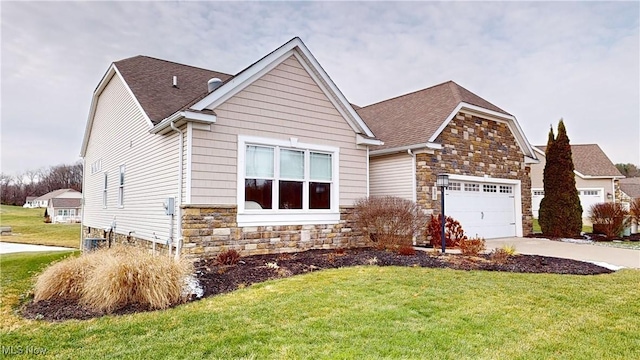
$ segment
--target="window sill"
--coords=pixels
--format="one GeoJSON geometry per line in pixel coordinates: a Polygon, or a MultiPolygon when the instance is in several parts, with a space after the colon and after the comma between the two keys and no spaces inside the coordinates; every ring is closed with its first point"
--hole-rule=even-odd
{"type": "Polygon", "coordinates": [[[255,226],[269,226],[292,225],[310,225],[337,224],[340,220],[340,212],[322,212],[320,213],[270,213],[272,214],[245,213],[237,215],[237,223],[238,227],[255,226]]]}

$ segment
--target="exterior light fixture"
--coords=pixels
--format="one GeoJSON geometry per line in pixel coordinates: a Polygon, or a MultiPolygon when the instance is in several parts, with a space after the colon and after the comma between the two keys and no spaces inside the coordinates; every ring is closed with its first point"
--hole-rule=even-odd
{"type": "Polygon", "coordinates": [[[612,200],[613,199],[613,195],[612,194],[608,192],[607,194],[607,198],[608,200],[612,200]]]}
{"type": "Polygon", "coordinates": [[[445,174],[438,174],[437,177],[436,184],[441,190],[441,233],[442,253],[445,253],[446,246],[445,233],[445,224],[446,220],[445,213],[445,190],[449,185],[449,175],[445,174]]]}

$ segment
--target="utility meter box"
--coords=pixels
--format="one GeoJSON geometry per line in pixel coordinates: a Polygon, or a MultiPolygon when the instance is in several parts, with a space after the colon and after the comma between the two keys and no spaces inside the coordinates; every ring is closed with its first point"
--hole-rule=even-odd
{"type": "Polygon", "coordinates": [[[175,199],[172,197],[170,197],[165,200],[163,205],[165,209],[165,214],[168,215],[174,215],[175,203],[174,204],[175,199]]]}

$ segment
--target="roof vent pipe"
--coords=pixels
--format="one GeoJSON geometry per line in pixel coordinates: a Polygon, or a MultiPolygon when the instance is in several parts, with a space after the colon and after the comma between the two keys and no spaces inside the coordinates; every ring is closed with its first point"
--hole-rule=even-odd
{"type": "Polygon", "coordinates": [[[177,76],[173,76],[173,87],[176,88],[177,88],[177,76]]]}
{"type": "Polygon", "coordinates": [[[218,78],[213,78],[209,80],[207,84],[208,86],[208,92],[212,92],[213,91],[222,85],[222,80],[218,78]]]}

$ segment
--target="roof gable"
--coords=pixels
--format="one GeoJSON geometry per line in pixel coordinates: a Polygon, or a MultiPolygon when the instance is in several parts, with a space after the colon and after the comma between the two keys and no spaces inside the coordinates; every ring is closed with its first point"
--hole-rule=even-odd
{"type": "Polygon", "coordinates": [[[347,100],[301,40],[297,36],[237,74],[231,79],[189,107],[192,111],[214,110],[219,105],[241,91],[259,78],[273,69],[288,58],[294,55],[342,116],[349,124],[356,134],[363,136],[370,139],[359,139],[360,143],[366,143],[375,144],[377,140],[372,141],[374,134],[347,100]]]}
{"type": "Polygon", "coordinates": [[[510,127],[522,149],[524,154],[530,157],[536,158],[531,147],[515,119],[512,115],[454,82],[450,81],[360,108],[357,111],[380,140],[384,141],[384,146],[379,147],[375,151],[407,147],[414,145],[424,145],[433,141],[460,109],[500,119],[509,123],[510,127]]]}
{"type": "MultiPolygon", "coordinates": [[[[572,159],[575,171],[583,176],[596,177],[618,177],[622,178],[623,176],[607,156],[597,144],[577,144],[575,145],[571,145],[572,159]]],[[[536,146],[536,148],[540,150],[541,155],[545,156],[547,146],[536,146]]]]}
{"type": "Polygon", "coordinates": [[[149,118],[154,125],[181,109],[195,99],[208,93],[208,80],[218,77],[223,81],[230,79],[232,75],[145,56],[137,56],[115,62],[115,66],[149,118]],[[177,77],[177,87],[173,86],[173,76],[177,77]]]}
{"type": "Polygon", "coordinates": [[[38,200],[47,200],[55,198],[60,195],[67,192],[75,192],[79,193],[79,192],[73,189],[58,189],[45,194],[35,199],[38,200]]]}

